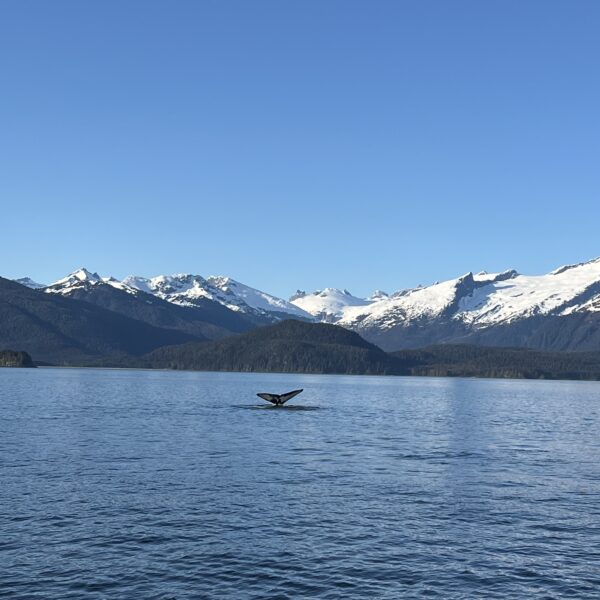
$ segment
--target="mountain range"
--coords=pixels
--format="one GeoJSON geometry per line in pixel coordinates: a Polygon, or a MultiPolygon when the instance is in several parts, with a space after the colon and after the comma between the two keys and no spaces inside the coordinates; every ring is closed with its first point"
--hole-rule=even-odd
{"type": "Polygon", "coordinates": [[[377,291],[367,298],[354,297],[349,291],[329,288],[309,293],[298,291],[288,301],[226,277],[207,277],[191,274],[162,275],[150,278],[133,276],[120,280],[81,269],[46,287],[25,277],[17,282],[40,293],[83,301],[153,326],[177,331],[201,339],[215,340],[290,318],[338,325],[358,333],[365,339],[387,351],[424,347],[434,344],[475,344],[488,346],[523,347],[554,351],[600,350],[600,258],[586,262],[561,267],[545,275],[523,275],[512,269],[499,273],[467,273],[454,279],[391,293],[377,291]]]}

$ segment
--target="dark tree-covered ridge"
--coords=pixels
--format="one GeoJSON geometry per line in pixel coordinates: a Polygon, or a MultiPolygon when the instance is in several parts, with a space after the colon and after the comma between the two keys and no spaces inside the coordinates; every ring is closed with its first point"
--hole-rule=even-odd
{"type": "Polygon", "coordinates": [[[504,348],[467,345],[438,345],[421,349],[399,351],[391,354],[413,375],[511,378],[549,379],[577,379],[600,380],[600,352],[545,352],[521,348],[504,348]]]}
{"type": "Polygon", "coordinates": [[[161,368],[224,371],[241,371],[397,375],[559,379],[600,379],[600,352],[545,352],[516,348],[498,348],[468,345],[440,345],[418,350],[406,350],[388,354],[354,333],[335,325],[313,324],[291,320],[276,325],[262,328],[218,342],[190,344],[160,348],[140,360],[143,366],[161,368]]]}
{"type": "Polygon", "coordinates": [[[295,320],[288,320],[272,326],[259,328],[247,333],[217,342],[205,343],[192,343],[181,346],[162,347],[142,359],[142,364],[149,367],[223,371],[241,371],[362,374],[397,374],[397,361],[377,347],[364,340],[357,334],[334,325],[322,324],[313,324],[295,320]]]}

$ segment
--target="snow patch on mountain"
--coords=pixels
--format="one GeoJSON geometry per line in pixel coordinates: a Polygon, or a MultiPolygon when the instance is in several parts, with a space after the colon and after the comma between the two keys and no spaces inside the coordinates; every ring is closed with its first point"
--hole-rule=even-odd
{"type": "Polygon", "coordinates": [[[233,306],[239,306],[241,309],[245,304],[256,310],[267,312],[277,312],[284,313],[303,318],[311,318],[307,312],[287,301],[251,287],[236,281],[228,277],[214,276],[207,279],[208,284],[215,290],[219,290],[220,294],[216,295],[217,300],[223,302],[231,301],[233,306]]]}
{"type": "Polygon", "coordinates": [[[497,273],[489,273],[486,271],[482,271],[472,276],[474,280],[480,282],[489,282],[502,281],[513,278],[519,275],[517,271],[513,269],[497,273]]]}
{"type": "Polygon", "coordinates": [[[123,283],[137,289],[157,296],[170,302],[184,306],[194,306],[198,299],[208,298],[212,300],[210,292],[207,289],[207,283],[205,279],[198,275],[186,274],[175,274],[171,275],[161,275],[149,278],[134,276],[125,277],[123,283]]]}
{"type": "Polygon", "coordinates": [[[311,294],[305,294],[293,296],[292,304],[320,320],[330,322],[335,322],[341,318],[348,307],[355,307],[368,306],[371,301],[353,296],[348,290],[341,290],[334,288],[325,288],[324,290],[318,291],[311,294]]]}
{"type": "Polygon", "coordinates": [[[133,276],[128,276],[121,282],[125,285],[138,290],[146,293],[153,294],[153,292],[148,284],[149,283],[149,279],[143,277],[133,276]]]}
{"type": "Polygon", "coordinates": [[[375,290],[367,299],[368,301],[373,302],[383,300],[389,298],[389,294],[388,293],[381,290],[375,290]]]}
{"type": "Polygon", "coordinates": [[[24,277],[22,278],[14,279],[15,282],[25,286],[31,289],[41,289],[46,287],[46,285],[45,284],[41,284],[28,277],[24,277]]]}

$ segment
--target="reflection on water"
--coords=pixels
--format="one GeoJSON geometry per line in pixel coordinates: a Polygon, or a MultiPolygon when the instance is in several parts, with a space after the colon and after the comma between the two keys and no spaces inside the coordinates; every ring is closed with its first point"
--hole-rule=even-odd
{"type": "Polygon", "coordinates": [[[326,598],[597,598],[600,585],[600,383],[202,373],[67,369],[5,370],[0,371],[0,594],[12,598],[326,598]],[[257,404],[255,392],[261,389],[290,389],[303,387],[302,404],[257,404]]]}

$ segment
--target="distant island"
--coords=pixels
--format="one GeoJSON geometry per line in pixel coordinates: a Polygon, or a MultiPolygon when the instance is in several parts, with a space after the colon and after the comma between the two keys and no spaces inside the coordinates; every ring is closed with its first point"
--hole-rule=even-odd
{"type": "Polygon", "coordinates": [[[0,351],[0,367],[32,368],[35,368],[36,366],[31,357],[27,352],[10,350],[0,351]]]}

